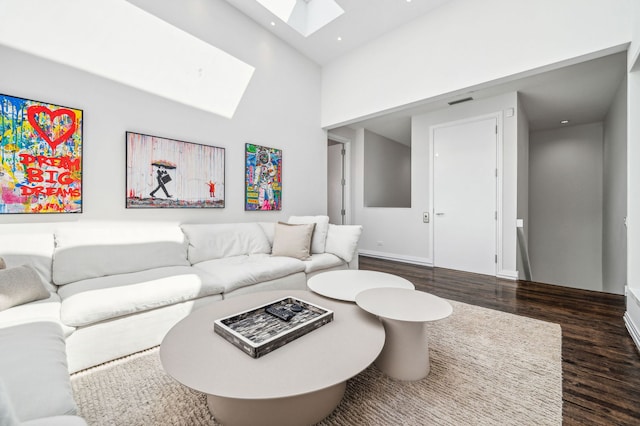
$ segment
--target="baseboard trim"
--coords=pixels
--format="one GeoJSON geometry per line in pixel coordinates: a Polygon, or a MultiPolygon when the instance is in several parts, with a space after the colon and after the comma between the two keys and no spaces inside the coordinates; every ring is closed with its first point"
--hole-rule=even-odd
{"type": "Polygon", "coordinates": [[[624,320],[626,327],[634,342],[639,352],[640,350],[640,332],[633,322],[630,316],[628,310],[624,315],[624,320]]]}
{"type": "MultiPolygon", "coordinates": [[[[358,253],[363,256],[388,260],[396,261],[424,266],[434,267],[432,259],[419,257],[402,255],[391,253],[381,252],[369,250],[359,250],[358,253]]],[[[503,270],[496,274],[497,278],[512,280],[518,280],[518,271],[503,270]]]]}
{"type": "Polygon", "coordinates": [[[402,262],[407,263],[419,265],[432,267],[433,263],[431,259],[411,256],[402,255],[390,253],[380,252],[368,250],[359,250],[359,255],[370,257],[402,262]]]}
{"type": "Polygon", "coordinates": [[[519,278],[519,274],[518,271],[504,270],[501,271],[496,274],[497,278],[513,280],[517,280],[519,278]]]}

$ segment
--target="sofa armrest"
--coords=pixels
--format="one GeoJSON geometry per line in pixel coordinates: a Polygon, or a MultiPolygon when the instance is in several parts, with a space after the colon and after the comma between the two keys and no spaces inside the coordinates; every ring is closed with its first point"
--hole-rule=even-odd
{"type": "Polygon", "coordinates": [[[19,420],[24,421],[62,415],[75,415],[77,408],[73,396],[67,362],[64,336],[60,325],[53,322],[33,322],[4,328],[0,328],[0,347],[12,349],[0,351],[0,375],[16,416],[19,420]]]}
{"type": "Polygon", "coordinates": [[[349,262],[348,263],[348,268],[354,270],[360,269],[359,268],[359,255],[357,249],[353,256],[351,261],[349,262]]]}

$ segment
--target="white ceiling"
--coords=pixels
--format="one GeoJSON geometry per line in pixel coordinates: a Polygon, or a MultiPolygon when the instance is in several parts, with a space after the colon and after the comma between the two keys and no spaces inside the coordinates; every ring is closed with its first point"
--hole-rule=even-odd
{"type": "MultiPolygon", "coordinates": [[[[335,0],[344,11],[338,18],[307,37],[303,36],[280,19],[255,0],[225,0],[229,3],[312,60],[321,65],[325,64],[355,48],[384,34],[416,18],[429,12],[450,0],[414,0],[409,2],[405,0],[335,0]],[[277,24],[272,27],[271,22],[277,24]]],[[[326,0],[309,0],[322,2],[326,0]]],[[[278,0],[284,2],[293,0],[278,0]]]]}
{"type": "MultiPolygon", "coordinates": [[[[514,91],[521,93],[522,105],[528,116],[531,131],[560,127],[560,120],[569,119],[571,125],[601,121],[605,117],[615,93],[625,75],[626,67],[626,51],[501,84],[486,87],[469,94],[476,100],[514,91]]],[[[306,38],[278,18],[254,0],[225,0],[232,5],[309,58],[322,65],[420,16],[430,12],[450,0],[335,0],[346,12],[306,38]]],[[[410,145],[410,116],[449,107],[447,102],[464,96],[459,96],[448,99],[441,99],[353,124],[349,127],[362,127],[401,143],[410,145]]]]}

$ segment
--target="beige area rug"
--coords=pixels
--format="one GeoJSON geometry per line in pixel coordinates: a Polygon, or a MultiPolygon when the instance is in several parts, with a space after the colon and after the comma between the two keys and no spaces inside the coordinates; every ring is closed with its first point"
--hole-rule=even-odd
{"type": "MultiPolygon", "coordinates": [[[[322,425],[562,425],[561,329],[558,325],[452,301],[454,312],[449,318],[429,324],[431,372],[425,379],[414,382],[404,382],[388,379],[374,365],[349,381],[343,401],[322,425]]],[[[149,350],[72,375],[73,389],[81,414],[91,426],[208,425],[217,425],[209,414],[204,395],[186,388],[164,373],[159,360],[158,348],[149,350]]]]}

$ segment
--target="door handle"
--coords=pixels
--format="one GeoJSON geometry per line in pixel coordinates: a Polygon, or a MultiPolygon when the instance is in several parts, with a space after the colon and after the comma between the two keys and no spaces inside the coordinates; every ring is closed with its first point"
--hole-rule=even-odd
{"type": "Polygon", "coordinates": [[[435,214],[438,216],[442,216],[445,214],[442,212],[436,212],[435,214]]]}

